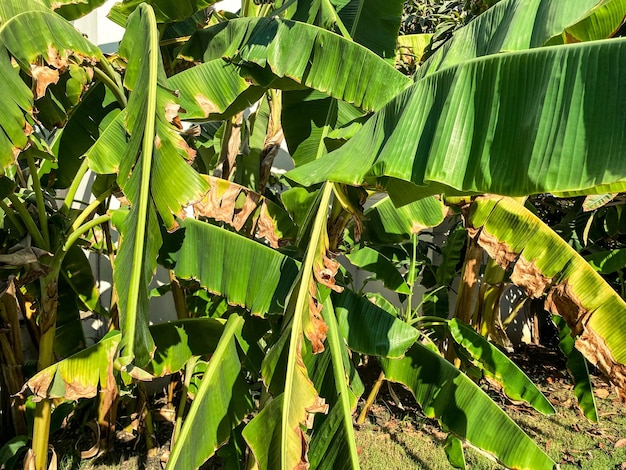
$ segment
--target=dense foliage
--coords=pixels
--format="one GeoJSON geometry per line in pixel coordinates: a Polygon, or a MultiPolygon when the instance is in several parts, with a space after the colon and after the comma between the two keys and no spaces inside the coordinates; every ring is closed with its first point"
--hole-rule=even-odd
{"type": "Polygon", "coordinates": [[[381,364],[383,379],[405,384],[427,416],[436,418],[449,435],[450,463],[464,467],[463,444],[480,448],[509,468],[551,469],[555,463],[478,386],[482,376],[500,383],[505,394],[549,415],[554,407],[497,346],[508,347],[499,304],[511,283],[553,315],[582,414],[597,421],[586,361],[598,367],[626,398],[626,302],[607,282],[623,284],[622,246],[599,242],[598,229],[616,239],[625,232],[619,192],[625,191],[626,40],[616,37],[626,15],[626,0],[502,0],[498,2],[422,2],[404,8],[401,0],[243,2],[239,12],[216,11],[211,0],[123,0],[108,15],[127,29],[117,54],[106,56],[68,23],[103,4],[101,0],[5,0],[0,7],[0,176],[1,243],[0,362],[11,405],[1,404],[15,434],[0,453],[0,463],[11,468],[23,457],[38,470],[47,468],[49,433],[89,399],[97,437],[96,453],[112,444],[118,408],[132,401],[150,447],[152,414],[141,412],[147,381],[168,375],[179,381],[172,445],[167,468],[195,469],[218,452],[230,469],[359,468],[352,421],[364,389],[358,372],[366,357],[381,364]],[[543,194],[581,198],[575,210],[547,225],[526,197],[543,194]],[[86,348],[80,315],[105,317],[110,332],[86,348]],[[86,255],[112,267],[113,296],[104,301],[86,255]],[[153,296],[170,298],[177,321],[150,324],[153,296]],[[22,354],[21,322],[39,355],[35,371],[22,354]],[[294,168],[286,173],[273,165],[284,138],[294,168]],[[416,72],[410,78],[393,67],[409,57],[416,72]],[[78,200],[79,185],[90,180],[92,199],[78,200]],[[165,285],[152,289],[156,269],[168,277],[165,285]],[[459,295],[450,287],[460,277],[459,295]],[[361,286],[362,271],[372,274],[361,286]],[[577,217],[587,219],[581,233],[577,217]]]}

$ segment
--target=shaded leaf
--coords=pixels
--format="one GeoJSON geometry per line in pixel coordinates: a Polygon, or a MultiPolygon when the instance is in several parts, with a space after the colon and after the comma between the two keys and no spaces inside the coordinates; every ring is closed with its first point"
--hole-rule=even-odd
{"type": "Polygon", "coordinates": [[[375,204],[364,213],[366,220],[364,224],[364,238],[379,243],[388,243],[408,240],[414,235],[426,228],[437,226],[443,221],[448,209],[441,201],[434,197],[425,198],[397,208],[390,198],[386,197],[375,204]]]}
{"type": "Polygon", "coordinates": [[[386,288],[390,289],[399,293],[406,294],[410,293],[409,287],[395,265],[388,259],[374,249],[367,247],[362,247],[346,255],[352,264],[360,268],[374,273],[373,279],[381,280],[386,288]]]}
{"type": "Polygon", "coordinates": [[[399,357],[414,343],[418,336],[418,330],[388,313],[365,298],[346,290],[340,295],[332,296],[340,332],[350,348],[360,353],[385,357],[399,357]]]}
{"type": "Polygon", "coordinates": [[[214,451],[229,438],[232,429],[239,424],[252,409],[253,403],[248,387],[241,373],[241,366],[237,351],[235,333],[243,327],[244,318],[234,313],[224,327],[223,332],[205,371],[201,382],[178,437],[172,449],[166,469],[184,469],[197,468],[216,452],[214,451]]]}
{"type": "Polygon", "coordinates": [[[553,315],[552,318],[559,331],[559,348],[567,358],[566,366],[571,377],[574,383],[574,394],[577,400],[578,405],[583,415],[592,422],[598,423],[598,414],[593,391],[593,387],[586,360],[582,354],[575,348],[575,340],[571,335],[571,331],[563,319],[557,315],[553,315]]]}

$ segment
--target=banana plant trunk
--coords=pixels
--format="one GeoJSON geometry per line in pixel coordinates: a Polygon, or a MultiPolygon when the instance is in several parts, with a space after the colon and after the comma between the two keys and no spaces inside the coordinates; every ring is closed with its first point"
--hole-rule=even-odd
{"type": "MultiPolygon", "coordinates": [[[[58,287],[59,263],[54,265],[52,271],[40,281],[41,291],[41,305],[39,323],[40,335],[38,367],[39,372],[55,362],[54,346],[58,301],[58,287]]],[[[52,403],[51,399],[44,399],[36,404],[33,434],[32,450],[34,454],[36,470],[47,470],[48,446],[52,403]]]]}

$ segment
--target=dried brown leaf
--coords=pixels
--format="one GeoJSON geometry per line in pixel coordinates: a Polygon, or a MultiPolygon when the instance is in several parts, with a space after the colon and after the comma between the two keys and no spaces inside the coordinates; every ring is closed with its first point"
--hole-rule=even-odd
{"type": "Polygon", "coordinates": [[[208,117],[211,113],[219,113],[220,111],[217,105],[203,95],[197,93],[194,97],[196,101],[204,113],[204,117],[208,117]]]}
{"type": "Polygon", "coordinates": [[[625,446],[626,446],[626,438],[622,438],[617,441],[614,446],[616,448],[621,448],[625,446]]]}
{"type": "Polygon", "coordinates": [[[56,84],[59,80],[59,70],[52,69],[46,66],[31,65],[31,73],[33,80],[34,98],[38,99],[45,95],[47,87],[51,84],[56,84]]]}

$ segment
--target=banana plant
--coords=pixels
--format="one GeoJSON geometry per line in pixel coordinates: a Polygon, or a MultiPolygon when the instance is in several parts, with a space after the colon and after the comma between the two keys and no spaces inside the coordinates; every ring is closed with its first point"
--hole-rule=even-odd
{"type": "MultiPolygon", "coordinates": [[[[468,234],[511,279],[565,320],[579,350],[625,391],[623,302],[578,254],[512,197],[548,192],[572,195],[618,193],[626,180],[619,158],[624,148],[624,39],[614,38],[626,13],[622,1],[502,0],[459,31],[409,78],[392,66],[403,2],[370,0],[333,1],[290,0],[259,4],[244,0],[238,15],[216,13],[211,1],[121,0],[109,16],[127,29],[118,53],[107,58],[67,22],[101,5],[101,1],[7,1],[0,8],[0,65],[4,75],[0,145],[3,230],[12,242],[1,245],[3,262],[17,279],[19,306],[39,330],[40,372],[26,382],[38,401],[32,446],[37,470],[46,468],[51,400],[76,399],[185,369],[185,376],[203,375],[193,393],[184,393],[168,468],[194,468],[223,450],[235,468],[360,468],[351,419],[364,389],[354,359],[359,355],[377,356],[388,380],[405,383],[423,409],[448,431],[457,461],[461,441],[480,448],[512,468],[552,468],[554,462],[465,374],[436,349],[423,321],[408,323],[388,303],[373,303],[356,291],[336,257],[351,250],[347,259],[385,279],[389,288],[411,299],[416,270],[405,278],[392,257],[399,244],[440,223],[452,211],[462,212],[468,234]],[[115,331],[95,346],[64,359],[54,348],[62,281],[80,310],[105,310],[115,331]],[[98,304],[92,281],[77,283],[70,252],[100,243],[113,265],[114,301],[108,307],[98,304]],[[168,268],[179,317],[206,316],[183,324],[149,326],[149,287],[158,263],[168,268]],[[269,171],[283,133],[296,167],[284,176],[269,171]],[[93,200],[80,212],[71,207],[87,170],[97,174],[93,200]],[[365,199],[382,190],[390,196],[364,212],[365,199]],[[51,202],[55,189],[69,188],[60,208],[51,202]],[[114,212],[108,204],[114,195],[124,203],[114,212]],[[25,30],[33,41],[21,42],[25,30]]],[[[429,320],[453,342],[459,357],[503,384],[505,393],[546,413],[554,412],[543,396],[496,348],[463,323],[443,317],[429,320]]],[[[445,286],[455,271],[453,255],[434,276],[445,286]]]]}

